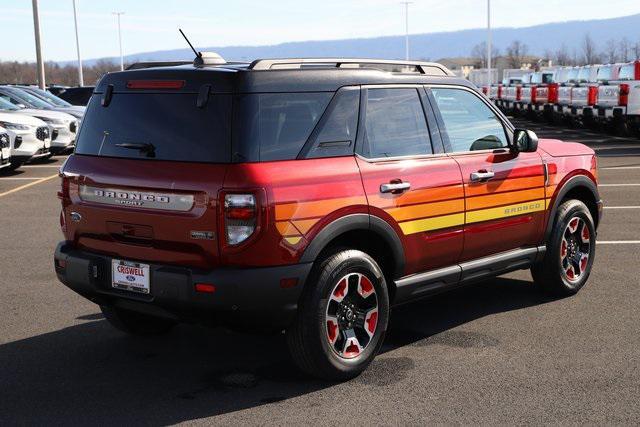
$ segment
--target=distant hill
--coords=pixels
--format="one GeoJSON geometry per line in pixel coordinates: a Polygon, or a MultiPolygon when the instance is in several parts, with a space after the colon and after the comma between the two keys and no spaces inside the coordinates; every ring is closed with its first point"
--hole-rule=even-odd
{"type": "MultiPolygon", "coordinates": [[[[555,51],[564,43],[569,54],[581,53],[581,42],[587,32],[597,44],[598,49],[603,50],[607,41],[613,39],[617,40],[625,37],[633,43],[640,41],[640,14],[625,17],[597,20],[560,22],[519,28],[497,28],[493,30],[493,44],[503,51],[514,40],[520,40],[528,46],[530,55],[543,55],[546,50],[555,51]]],[[[217,46],[205,47],[199,46],[198,50],[218,52],[227,60],[251,60],[256,58],[293,57],[307,57],[314,56],[325,57],[340,56],[345,57],[404,58],[404,36],[387,36],[385,37],[337,40],[292,42],[266,46],[217,46]]],[[[468,56],[473,46],[486,40],[486,29],[473,29],[460,31],[420,34],[412,34],[410,39],[411,57],[418,59],[431,59],[447,57],[468,56]]],[[[193,54],[188,48],[131,54],[125,57],[125,62],[186,59],[192,58],[193,54]]],[[[93,65],[97,59],[84,61],[88,65],[93,65]]],[[[102,58],[116,61],[118,58],[102,58]]]]}

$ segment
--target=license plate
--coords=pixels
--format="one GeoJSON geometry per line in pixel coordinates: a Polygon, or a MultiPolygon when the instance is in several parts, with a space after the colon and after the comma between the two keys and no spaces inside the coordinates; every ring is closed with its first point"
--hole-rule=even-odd
{"type": "Polygon", "coordinates": [[[112,287],[119,289],[146,294],[150,294],[149,265],[139,263],[113,259],[112,262],[112,287]]]}
{"type": "Polygon", "coordinates": [[[10,156],[10,152],[9,148],[5,148],[1,150],[0,151],[0,158],[1,160],[8,159],[10,156]]]}
{"type": "Polygon", "coordinates": [[[49,140],[45,140],[44,143],[44,148],[49,148],[50,146],[50,142],[49,140]]]}

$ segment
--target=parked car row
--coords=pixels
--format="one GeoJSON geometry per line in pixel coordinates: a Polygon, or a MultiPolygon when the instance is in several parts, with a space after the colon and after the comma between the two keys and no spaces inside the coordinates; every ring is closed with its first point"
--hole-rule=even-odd
{"type": "Polygon", "coordinates": [[[566,123],[572,126],[582,126],[607,130],[619,134],[640,134],[640,60],[628,63],[602,64],[573,67],[559,67],[549,68],[527,74],[519,78],[482,88],[483,92],[502,110],[511,114],[546,120],[551,123],[566,123]]]}
{"type": "Polygon", "coordinates": [[[85,108],[71,105],[49,92],[33,86],[7,85],[0,85],[0,171],[15,170],[25,163],[31,161],[48,158],[57,154],[64,154],[74,150],[76,137],[85,108]]]}

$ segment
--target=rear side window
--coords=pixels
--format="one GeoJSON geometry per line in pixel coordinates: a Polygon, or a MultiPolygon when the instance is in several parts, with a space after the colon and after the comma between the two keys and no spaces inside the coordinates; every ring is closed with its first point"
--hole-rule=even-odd
{"type": "Polygon", "coordinates": [[[622,80],[634,80],[635,76],[635,66],[636,65],[633,64],[629,65],[622,66],[619,73],[619,79],[622,80]]]}
{"type": "Polygon", "coordinates": [[[77,143],[76,153],[80,154],[126,158],[217,163],[228,163],[231,157],[230,139],[231,95],[211,95],[204,109],[196,106],[197,94],[165,94],[143,93],[133,94],[115,93],[109,105],[105,108],[101,104],[101,94],[97,94],[92,97],[84,117],[77,143]]]}
{"type": "Polygon", "coordinates": [[[503,125],[495,114],[479,97],[468,91],[457,89],[431,88],[435,100],[444,125],[445,135],[449,143],[451,152],[462,152],[482,150],[504,148],[508,146],[508,140],[503,125]]]}
{"type": "Polygon", "coordinates": [[[363,155],[369,158],[391,157],[433,154],[424,112],[417,89],[413,88],[393,89],[369,89],[367,94],[365,134],[364,140],[363,155]]]}
{"type": "Polygon", "coordinates": [[[333,94],[332,92],[314,92],[312,93],[272,93],[243,95],[238,97],[238,107],[236,117],[236,126],[238,133],[236,152],[236,161],[270,161],[295,159],[303,147],[327,106],[333,94]]]}

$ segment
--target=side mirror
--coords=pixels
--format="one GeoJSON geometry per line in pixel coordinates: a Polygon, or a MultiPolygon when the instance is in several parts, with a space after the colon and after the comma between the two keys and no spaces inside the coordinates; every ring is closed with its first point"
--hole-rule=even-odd
{"type": "Polygon", "coordinates": [[[514,131],[513,142],[513,147],[512,147],[515,152],[536,152],[538,147],[538,138],[534,131],[522,129],[517,129],[514,131]]]}

